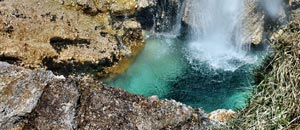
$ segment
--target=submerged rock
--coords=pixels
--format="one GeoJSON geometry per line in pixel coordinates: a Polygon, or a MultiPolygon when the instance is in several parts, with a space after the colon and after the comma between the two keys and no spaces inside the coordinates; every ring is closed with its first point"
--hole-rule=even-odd
{"type": "Polygon", "coordinates": [[[210,128],[210,121],[204,113],[199,109],[194,109],[172,100],[167,100],[149,99],[129,93],[117,88],[105,87],[100,83],[88,77],[77,78],[71,77],[65,78],[62,76],[55,76],[51,71],[37,70],[29,70],[8,64],[0,61],[0,129],[10,129],[14,128],[33,129],[176,129],[206,129],[210,128]]]}

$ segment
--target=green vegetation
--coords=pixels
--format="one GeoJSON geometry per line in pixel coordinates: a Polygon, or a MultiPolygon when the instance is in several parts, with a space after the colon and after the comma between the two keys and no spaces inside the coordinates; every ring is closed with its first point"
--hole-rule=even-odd
{"type": "Polygon", "coordinates": [[[272,56],[268,58],[263,66],[259,70],[257,74],[257,78],[263,78],[257,87],[253,92],[253,96],[249,101],[247,106],[243,110],[239,111],[237,116],[233,119],[228,122],[227,129],[290,129],[300,129],[300,30],[299,21],[294,21],[289,24],[283,29],[283,33],[272,41],[272,45],[274,50],[272,56]]]}

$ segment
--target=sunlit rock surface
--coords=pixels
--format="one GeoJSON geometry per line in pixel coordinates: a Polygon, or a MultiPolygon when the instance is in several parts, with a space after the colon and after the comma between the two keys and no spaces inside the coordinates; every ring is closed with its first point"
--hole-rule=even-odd
{"type": "Polygon", "coordinates": [[[236,114],[237,113],[231,110],[221,109],[217,109],[219,110],[216,110],[208,114],[208,118],[217,122],[225,124],[223,123],[226,123],[227,120],[235,116],[236,114]]]}
{"type": "Polygon", "coordinates": [[[172,100],[161,100],[150,98],[149,99],[129,93],[117,88],[104,87],[98,82],[87,77],[79,78],[65,78],[62,76],[55,76],[51,71],[37,70],[29,70],[11,65],[0,61],[0,129],[22,128],[25,129],[164,129],[208,129],[210,126],[210,121],[200,109],[192,109],[192,108],[172,100]]]}
{"type": "Polygon", "coordinates": [[[23,0],[0,1],[0,60],[31,68],[35,68],[44,67],[64,74],[81,73],[95,73],[103,71],[103,68],[111,66],[125,56],[124,52],[130,52],[133,47],[143,43],[143,39],[141,25],[133,18],[124,18],[133,14],[136,9],[136,5],[135,1],[108,1],[107,10],[108,12],[97,10],[98,6],[94,4],[103,4],[88,0],[84,1],[62,0],[53,0],[49,1],[39,0],[31,0],[29,1],[23,0]],[[125,26],[122,23],[130,23],[125,26]]]}
{"type": "Polygon", "coordinates": [[[11,66],[6,63],[0,62],[0,129],[7,129],[15,127],[21,124],[21,120],[34,109],[38,102],[47,84],[54,76],[51,72],[41,71],[33,73],[33,72],[29,70],[25,70],[20,68],[11,66]]]}

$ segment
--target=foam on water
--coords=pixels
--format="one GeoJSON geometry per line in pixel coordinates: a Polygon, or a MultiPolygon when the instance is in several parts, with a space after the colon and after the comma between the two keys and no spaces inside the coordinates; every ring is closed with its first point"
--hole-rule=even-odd
{"type": "Polygon", "coordinates": [[[197,69],[194,68],[194,64],[190,64],[185,54],[189,47],[186,42],[175,39],[171,39],[163,37],[154,37],[156,36],[147,38],[145,48],[137,57],[133,63],[126,72],[116,77],[107,83],[111,86],[115,86],[120,87],[132,93],[139,94],[146,96],[157,95],[161,98],[172,99],[192,106],[196,108],[200,107],[207,111],[223,108],[229,109],[240,108],[244,106],[246,97],[250,92],[249,90],[253,82],[251,71],[256,64],[246,64],[233,71],[229,71],[221,69],[214,69],[205,61],[201,61],[197,63],[197,69]]]}
{"type": "MultiPolygon", "coordinates": [[[[120,87],[132,93],[139,94],[146,96],[157,95],[161,98],[173,99],[192,106],[196,108],[202,108],[207,111],[224,108],[229,109],[240,108],[244,106],[246,98],[250,94],[250,90],[253,85],[253,80],[252,69],[259,64],[265,53],[261,52],[254,54],[244,47],[240,41],[241,21],[240,17],[244,7],[244,0],[192,0],[193,4],[191,17],[192,25],[198,25],[190,30],[191,39],[187,41],[182,41],[177,39],[172,31],[158,34],[158,35],[148,37],[144,50],[139,54],[133,63],[126,72],[114,78],[107,83],[111,86],[120,87]]],[[[175,29],[180,30],[179,25],[175,29]]]]}
{"type": "Polygon", "coordinates": [[[212,68],[219,69],[229,70],[233,71],[245,64],[255,62],[256,58],[249,56],[247,52],[248,50],[244,48],[240,40],[241,39],[239,34],[242,26],[240,26],[241,22],[240,22],[243,10],[244,4],[243,0],[193,0],[194,5],[190,16],[192,20],[193,18],[194,25],[198,25],[200,26],[191,29],[190,33],[192,37],[188,46],[186,56],[189,60],[190,64],[194,64],[195,67],[199,63],[205,62],[209,64],[212,68]]]}

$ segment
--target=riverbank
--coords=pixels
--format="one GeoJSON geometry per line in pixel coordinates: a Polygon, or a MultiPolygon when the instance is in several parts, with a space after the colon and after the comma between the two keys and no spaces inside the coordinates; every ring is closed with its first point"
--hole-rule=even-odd
{"type": "Polygon", "coordinates": [[[299,15],[293,15],[298,17],[299,18],[294,17],[294,20],[283,28],[273,35],[272,40],[273,53],[272,56],[268,57],[265,62],[259,70],[260,76],[262,80],[254,91],[253,94],[245,108],[238,112],[237,116],[228,123],[228,129],[293,129],[297,130],[300,129],[300,114],[299,116],[300,110],[299,104],[300,94],[300,77],[300,61],[300,41],[299,43],[300,35],[300,28],[299,15]]]}

